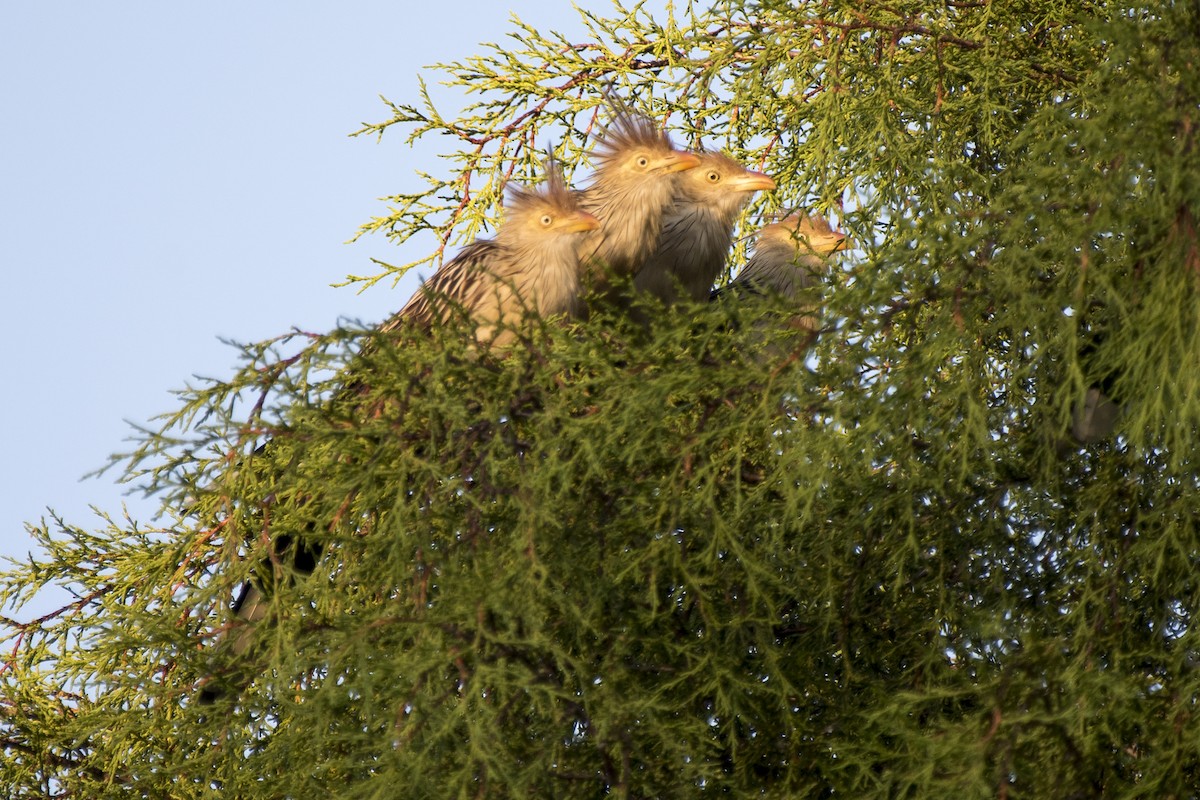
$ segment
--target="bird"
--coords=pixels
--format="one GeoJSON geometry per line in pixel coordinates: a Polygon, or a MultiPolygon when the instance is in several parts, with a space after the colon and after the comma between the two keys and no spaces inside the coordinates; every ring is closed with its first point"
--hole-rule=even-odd
{"type": "Polygon", "coordinates": [[[775,181],[766,174],[747,169],[722,152],[695,152],[700,164],[678,176],[672,206],[665,214],[656,249],[635,276],[635,287],[660,299],[669,306],[679,299],[680,293],[696,301],[708,300],[713,285],[724,266],[733,238],[733,231],[738,216],[755,192],[775,189],[775,181]]]}
{"type": "MultiPolygon", "coordinates": [[[[543,318],[575,313],[579,302],[580,276],[576,239],[601,225],[597,218],[579,208],[576,194],[568,189],[556,162],[549,160],[543,185],[533,189],[509,183],[504,219],[493,238],[475,240],[437,270],[398,312],[378,327],[381,333],[395,332],[410,326],[422,331],[446,322],[457,309],[462,309],[475,325],[474,336],[479,344],[498,347],[511,343],[516,336],[514,328],[529,312],[543,318]]],[[[268,612],[270,569],[263,569],[262,575],[243,584],[230,610],[240,624],[227,646],[232,655],[241,656],[252,646],[256,625],[268,612]]],[[[310,538],[287,533],[277,536],[273,544],[274,560],[287,560],[297,574],[311,574],[322,553],[321,545],[310,538]]],[[[244,672],[222,682],[210,674],[201,684],[198,701],[201,705],[212,705],[245,676],[244,672]]],[[[361,394],[365,388],[360,378],[349,381],[340,395],[361,394]]]]}
{"type": "Polygon", "coordinates": [[[586,285],[603,292],[610,287],[613,279],[632,278],[655,249],[661,233],[664,213],[671,207],[676,190],[676,174],[700,165],[699,156],[675,148],[668,135],[645,116],[622,108],[598,137],[593,155],[596,166],[590,185],[576,192],[579,207],[599,220],[600,227],[579,238],[577,247],[582,277],[586,285]]]}
{"type": "Polygon", "coordinates": [[[540,190],[510,184],[507,188],[506,216],[493,239],[476,239],[430,277],[400,311],[379,328],[385,334],[410,323],[425,329],[448,320],[456,308],[462,308],[475,325],[476,341],[498,347],[511,342],[515,335],[513,328],[529,311],[544,319],[557,315],[577,315],[580,293],[579,240],[601,226],[598,218],[580,207],[579,196],[567,188],[558,164],[552,160],[546,165],[546,178],[540,190]]]}
{"type": "Polygon", "coordinates": [[[833,230],[826,219],[820,215],[797,212],[777,222],[764,226],[758,233],[751,257],[730,283],[712,292],[711,299],[773,294],[798,303],[802,313],[792,320],[792,326],[804,330],[811,339],[820,325],[814,300],[806,297],[815,286],[817,275],[825,271],[830,255],[848,247],[851,240],[843,233],[833,230]]]}
{"type": "Polygon", "coordinates": [[[1115,429],[1117,421],[1121,413],[1121,407],[1111,399],[1103,384],[1094,384],[1087,389],[1082,400],[1072,412],[1071,434],[1077,444],[1088,445],[1099,443],[1109,438],[1115,429]]]}
{"type": "MultiPolygon", "coordinates": [[[[1118,374],[1109,370],[1094,377],[1090,382],[1082,397],[1075,402],[1071,415],[1070,440],[1060,442],[1059,451],[1063,455],[1078,447],[1098,444],[1111,438],[1124,409],[1123,404],[1116,400],[1118,385],[1118,374]]],[[[1112,333],[1104,328],[1104,305],[1098,302],[1087,305],[1080,321],[1080,334],[1084,340],[1077,355],[1086,372],[1091,372],[1104,363],[1102,351],[1105,340],[1112,333]]]]}

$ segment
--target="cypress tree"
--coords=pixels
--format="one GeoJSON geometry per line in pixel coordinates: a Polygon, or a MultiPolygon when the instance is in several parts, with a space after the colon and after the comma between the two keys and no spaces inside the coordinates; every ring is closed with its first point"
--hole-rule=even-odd
{"type": "Polygon", "coordinates": [[[5,619],[0,781],[7,797],[824,797],[1196,797],[1200,792],[1200,645],[1191,624],[1199,602],[1200,170],[1200,9],[1186,2],[721,2],[650,14],[640,7],[584,14],[591,38],[571,41],[515,19],[506,42],[439,69],[447,82],[479,92],[472,106],[445,116],[428,102],[389,105],[391,117],[363,133],[454,137],[449,162],[366,227],[401,241],[432,228],[449,249],[493,220],[503,180],[533,177],[547,141],[579,180],[609,93],[667,123],[681,142],[724,148],[780,185],[746,210],[745,233],[777,211],[802,206],[833,213],[858,245],[824,278],[822,329],[815,342],[788,327],[789,308],[768,300],[642,309],[645,326],[609,310],[572,325],[528,319],[503,353],[473,347],[466,319],[417,336],[350,328],[241,345],[231,375],[182,390],[178,406],[117,462],[127,480],[162,500],[161,526],[112,519],[93,530],[62,520],[30,528],[39,550],[0,575],[0,603],[18,605],[46,584],[66,584],[78,600],[41,620],[5,619]],[[269,584],[270,604],[244,655],[220,646],[235,588],[250,578],[269,584]],[[1119,411],[1112,433],[1086,445],[1071,437],[1072,421],[1091,387],[1101,387],[1119,411]],[[246,687],[206,707],[194,701],[205,676],[241,676],[246,687]],[[320,549],[312,574],[296,571],[283,543],[320,549]]]}

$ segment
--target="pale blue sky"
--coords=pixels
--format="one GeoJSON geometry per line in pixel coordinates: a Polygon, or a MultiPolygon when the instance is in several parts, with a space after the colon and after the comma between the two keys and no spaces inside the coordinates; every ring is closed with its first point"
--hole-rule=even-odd
{"type": "MultiPolygon", "coordinates": [[[[463,59],[510,30],[508,4],[475,0],[439,3],[399,1],[254,3],[219,1],[201,4],[133,3],[6,3],[0,33],[0,303],[9,343],[0,407],[5,474],[0,482],[0,555],[21,555],[30,548],[24,522],[40,519],[49,506],[82,528],[100,526],[89,505],[119,516],[124,502],[136,519],[149,520],[155,507],[106,478],[79,480],[126,446],[127,419],[142,422],[176,406],[171,393],[194,375],[229,376],[236,354],[217,337],[251,342],[298,327],[325,331],[344,317],[376,322],[401,306],[416,282],[378,285],[364,294],[329,286],[350,273],[370,273],[370,257],[400,264],[424,254],[400,251],[379,235],[345,245],[360,224],[386,210],[378,197],[422,187],[413,170],[449,168],[403,145],[402,136],[347,138],[360,124],[388,117],[379,95],[404,103],[417,100],[417,78],[426,64],[463,59]]],[[[558,2],[516,8],[525,22],[571,34],[584,30],[571,6],[558,2]]],[[[435,88],[453,111],[460,98],[435,88]]],[[[608,0],[597,0],[588,7],[605,13],[608,0]]]]}

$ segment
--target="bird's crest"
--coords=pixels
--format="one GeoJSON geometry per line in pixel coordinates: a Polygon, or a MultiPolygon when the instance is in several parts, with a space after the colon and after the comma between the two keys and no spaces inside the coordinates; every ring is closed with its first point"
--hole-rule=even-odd
{"type": "Polygon", "coordinates": [[[622,106],[617,106],[613,122],[598,136],[594,157],[600,166],[622,154],[626,154],[631,150],[642,148],[658,153],[666,153],[675,149],[667,133],[658,127],[649,117],[622,106]]]}
{"type": "Polygon", "coordinates": [[[507,194],[505,206],[510,215],[521,215],[535,210],[540,206],[549,205],[561,213],[567,213],[577,209],[577,202],[565,182],[560,163],[551,154],[544,163],[544,181],[536,187],[527,187],[511,181],[506,188],[507,194]]]}

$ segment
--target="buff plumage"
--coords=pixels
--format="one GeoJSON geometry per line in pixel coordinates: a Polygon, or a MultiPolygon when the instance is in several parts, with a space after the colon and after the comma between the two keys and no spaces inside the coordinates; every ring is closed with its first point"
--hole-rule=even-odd
{"type": "Polygon", "coordinates": [[[622,112],[599,136],[594,157],[596,171],[591,186],[577,193],[579,207],[600,220],[601,226],[579,240],[578,249],[581,267],[587,280],[603,287],[612,276],[633,277],[655,250],[662,227],[663,216],[673,201],[677,173],[692,169],[700,162],[696,155],[675,149],[668,136],[645,117],[628,112],[622,112]]]}
{"type": "Polygon", "coordinates": [[[665,214],[657,247],[636,275],[635,284],[639,290],[649,292],[670,305],[681,294],[697,301],[707,299],[713,284],[723,269],[732,241],[737,218],[756,191],[775,189],[775,182],[765,174],[747,169],[728,156],[715,152],[696,153],[700,165],[679,175],[672,205],[665,214]]]}
{"type": "Polygon", "coordinates": [[[511,328],[528,312],[541,317],[577,313],[580,290],[577,244],[582,235],[599,227],[598,219],[580,208],[575,195],[567,188],[556,164],[549,164],[545,182],[535,190],[513,185],[509,187],[505,219],[493,239],[479,239],[468,245],[430,277],[399,313],[381,327],[385,332],[409,323],[421,328],[445,321],[459,307],[477,324],[476,339],[500,345],[511,338],[511,328]]]}

